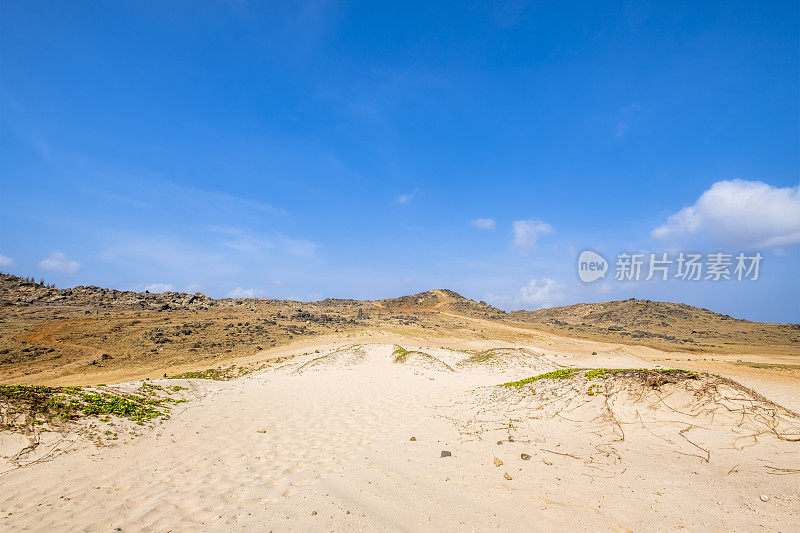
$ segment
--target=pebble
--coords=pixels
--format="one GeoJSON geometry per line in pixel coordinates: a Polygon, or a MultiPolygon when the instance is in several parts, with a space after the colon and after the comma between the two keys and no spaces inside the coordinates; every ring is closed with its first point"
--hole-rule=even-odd
{"type": "Polygon", "coordinates": [[[521,459],[528,461],[531,457],[530,455],[526,453],[522,453],[521,455],[521,459]]]}
{"type": "Polygon", "coordinates": [[[769,497],[765,494],[763,494],[760,496],[760,500],[763,502],[765,502],[769,501],[769,497]]]}
{"type": "Polygon", "coordinates": [[[414,438],[413,435],[410,439],[410,441],[415,441],[417,440],[415,436],[414,438]]]}
{"type": "Polygon", "coordinates": [[[445,457],[449,457],[452,455],[450,451],[446,451],[446,450],[441,452],[441,456],[439,457],[443,458],[445,457]]]}
{"type": "Polygon", "coordinates": [[[504,474],[504,478],[507,480],[512,480],[512,478],[508,472],[505,472],[504,474]]]}
{"type": "Polygon", "coordinates": [[[498,467],[504,464],[503,461],[496,457],[494,457],[494,463],[496,467],[498,467]]]}

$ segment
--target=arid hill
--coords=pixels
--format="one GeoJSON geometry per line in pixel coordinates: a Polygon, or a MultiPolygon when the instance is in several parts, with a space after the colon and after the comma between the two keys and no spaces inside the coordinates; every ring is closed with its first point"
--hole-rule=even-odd
{"type": "Polygon", "coordinates": [[[430,338],[447,335],[475,339],[502,339],[516,342],[542,331],[570,337],[644,345],[675,351],[760,353],[790,355],[800,352],[800,326],[765,324],[739,320],[686,305],[634,300],[572,306],[536,311],[505,312],[483,302],[476,302],[449,290],[438,289],[398,298],[370,301],[327,299],[316,302],[236,298],[214,299],[202,294],[134,292],[88,286],[61,289],[16,276],[0,274],[0,383],[57,383],[102,382],[199,370],[231,363],[286,346],[327,338],[369,334],[402,334],[430,338]]]}
{"type": "Polygon", "coordinates": [[[800,348],[800,324],[775,324],[754,322],[740,319],[684,304],[643,300],[629,299],[621,301],[581,304],[530,311],[516,311],[508,314],[510,319],[540,326],[552,331],[564,332],[577,337],[617,339],[631,343],[680,343],[689,349],[693,346],[700,348],[713,349],[737,346],[780,346],[793,345],[800,348]]]}
{"type": "Polygon", "coordinates": [[[448,289],[437,289],[403,297],[381,300],[375,302],[378,306],[395,311],[443,311],[456,313],[471,317],[501,319],[505,316],[505,312],[490,305],[483,301],[476,302],[448,289]]]}

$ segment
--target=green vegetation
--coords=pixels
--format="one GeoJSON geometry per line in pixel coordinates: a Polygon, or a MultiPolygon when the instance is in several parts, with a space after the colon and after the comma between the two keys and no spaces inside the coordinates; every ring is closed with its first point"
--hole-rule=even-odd
{"type": "Polygon", "coordinates": [[[597,377],[603,377],[612,376],[619,373],[625,369],[618,369],[600,368],[598,369],[593,369],[585,371],[585,376],[587,380],[592,380],[597,377]]]}
{"type": "Polygon", "coordinates": [[[471,364],[477,364],[489,362],[496,360],[498,353],[503,349],[495,348],[480,352],[476,351],[464,351],[467,353],[471,353],[471,356],[457,363],[458,366],[461,366],[471,364]]]}
{"type": "Polygon", "coordinates": [[[399,363],[405,362],[408,355],[413,352],[405,349],[399,345],[395,345],[395,350],[392,352],[395,357],[394,362],[399,363]]]}
{"type": "Polygon", "coordinates": [[[354,344],[345,346],[336,349],[332,352],[330,353],[336,353],[344,351],[353,350],[357,350],[363,347],[363,345],[361,344],[354,344]]]}
{"type": "MultiPolygon", "coordinates": [[[[264,369],[269,367],[273,364],[278,364],[296,356],[292,355],[287,357],[279,357],[265,362],[257,366],[242,366],[238,367],[235,365],[225,368],[219,368],[207,369],[200,371],[192,371],[166,377],[169,379],[202,379],[218,381],[229,381],[264,369]]],[[[172,389],[177,391],[186,387],[176,388],[173,385],[172,389]]],[[[316,359],[328,356],[326,355],[316,359]]]]}
{"type": "MultiPolygon", "coordinates": [[[[502,384],[501,386],[508,387],[519,388],[530,383],[544,379],[563,379],[575,377],[581,374],[588,382],[598,378],[610,377],[619,374],[646,376],[668,376],[697,377],[697,372],[680,369],[612,369],[608,368],[592,369],[567,368],[554,371],[517,381],[502,384]]],[[[592,395],[600,390],[591,388],[586,393],[592,395]]]]}
{"type": "MultiPolygon", "coordinates": [[[[58,397],[60,390],[56,388],[41,386],[9,385],[1,385],[0,390],[0,404],[7,410],[14,412],[20,407],[24,406],[24,410],[29,413],[27,417],[32,423],[41,423],[36,417],[42,416],[48,419],[57,416],[69,419],[72,415],[72,410],[69,405],[58,397]]],[[[6,415],[1,425],[13,429],[22,428],[13,421],[11,416],[6,415]]],[[[80,388],[75,387],[70,389],[75,390],[80,388]]]]}
{"type": "Polygon", "coordinates": [[[572,377],[577,372],[581,369],[560,369],[555,371],[554,371],[528,378],[521,380],[502,384],[502,386],[507,387],[519,388],[527,384],[543,379],[563,379],[572,377]]]}
{"type": "Polygon", "coordinates": [[[93,417],[109,423],[111,416],[129,419],[140,424],[158,417],[168,417],[169,409],[167,405],[186,401],[158,397],[156,392],[162,390],[161,386],[145,383],[138,390],[136,394],[112,392],[98,389],[87,390],[81,387],[56,387],[17,385],[0,385],[0,405],[4,415],[0,423],[0,427],[11,429],[20,429],[49,422],[72,420],[82,417],[93,417]]]}
{"type": "Polygon", "coordinates": [[[695,372],[681,369],[646,369],[642,368],[638,369],[620,369],[600,368],[596,369],[586,370],[584,374],[587,380],[591,381],[596,378],[600,378],[609,377],[621,373],[654,373],[662,375],[675,375],[679,374],[692,376],[696,374],[695,372]]]}
{"type": "Polygon", "coordinates": [[[402,363],[406,362],[407,357],[411,354],[418,354],[423,357],[434,360],[434,358],[428,354],[424,352],[417,350],[407,350],[402,347],[398,345],[395,345],[395,349],[392,354],[395,356],[394,363],[402,363]]]}
{"type": "Polygon", "coordinates": [[[239,372],[235,372],[232,367],[223,369],[218,368],[216,369],[208,369],[200,371],[188,372],[168,377],[168,379],[202,379],[220,381],[228,381],[249,372],[241,368],[239,372]]]}
{"type": "Polygon", "coordinates": [[[471,355],[455,364],[460,367],[468,365],[488,363],[490,364],[501,363],[505,359],[512,360],[515,355],[527,357],[526,350],[522,348],[506,347],[498,347],[481,351],[477,350],[457,350],[463,353],[471,355]]]}
{"type": "Polygon", "coordinates": [[[154,407],[163,405],[161,401],[137,396],[132,394],[119,396],[104,392],[102,393],[88,393],[81,395],[79,403],[82,399],[82,404],[77,407],[83,414],[88,416],[111,415],[128,418],[140,424],[157,417],[167,415],[154,407]]]}

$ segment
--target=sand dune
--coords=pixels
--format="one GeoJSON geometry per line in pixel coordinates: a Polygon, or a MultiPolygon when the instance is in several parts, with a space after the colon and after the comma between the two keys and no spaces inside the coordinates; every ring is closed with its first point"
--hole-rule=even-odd
{"type": "MultiPolygon", "coordinates": [[[[401,363],[397,344],[319,345],[318,349],[228,382],[189,380],[197,396],[152,429],[102,448],[72,434],[58,444],[64,453],[0,476],[0,529],[137,530],[428,530],[501,529],[519,531],[587,528],[614,529],[746,529],[789,530],[797,523],[800,504],[797,481],[800,457],[797,416],[729,382],[688,379],[663,383],[656,389],[631,375],[601,375],[589,380],[580,372],[563,379],[543,380],[517,388],[496,385],[546,371],[583,366],[587,357],[601,367],[618,360],[620,354],[550,358],[537,346],[459,349],[419,345],[407,338],[401,363]]],[[[4,457],[24,444],[17,436],[4,434],[0,440],[4,457]]],[[[653,366],[640,359],[634,367],[653,366]]]]}

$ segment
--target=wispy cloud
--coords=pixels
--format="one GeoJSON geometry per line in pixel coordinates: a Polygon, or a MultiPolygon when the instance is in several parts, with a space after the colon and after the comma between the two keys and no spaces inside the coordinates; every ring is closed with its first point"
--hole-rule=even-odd
{"type": "Polygon", "coordinates": [[[474,227],[481,230],[490,230],[495,228],[495,220],[490,218],[480,218],[469,221],[469,224],[474,227]]]}
{"type": "Polygon", "coordinates": [[[523,250],[531,250],[535,248],[538,238],[542,235],[553,233],[555,229],[549,224],[537,219],[530,219],[526,220],[519,220],[512,223],[512,228],[515,245],[523,250]]]}
{"type": "Polygon", "coordinates": [[[100,258],[106,262],[131,265],[140,268],[145,266],[169,271],[170,275],[186,275],[201,269],[205,272],[218,275],[231,273],[238,270],[235,264],[222,251],[180,238],[159,234],[148,235],[113,232],[112,243],[100,253],[100,258]]]}
{"type": "Polygon", "coordinates": [[[633,103],[621,109],[617,114],[616,121],[614,128],[614,137],[617,139],[624,137],[628,132],[634,123],[639,120],[643,109],[641,105],[633,103]]]}
{"type": "Polygon", "coordinates": [[[314,256],[320,244],[305,239],[291,237],[275,232],[269,237],[249,232],[246,230],[221,226],[210,226],[211,231],[218,233],[226,237],[222,242],[223,246],[248,254],[264,253],[269,251],[293,256],[306,258],[314,256]]]}
{"type": "Polygon", "coordinates": [[[0,267],[13,266],[15,263],[14,259],[10,257],[0,254],[0,267]]]}
{"type": "Polygon", "coordinates": [[[771,248],[800,244],[800,186],[779,188],[762,182],[737,179],[738,180],[716,182],[698,198],[694,204],[684,208],[669,217],[666,222],[652,231],[652,237],[666,241],[677,241],[707,238],[713,244],[771,248]]]}
{"type": "Polygon", "coordinates": [[[76,272],[81,266],[78,262],[70,258],[62,252],[58,251],[52,251],[49,255],[38,263],[39,268],[46,271],[58,272],[71,274],[76,272]]]}
{"type": "Polygon", "coordinates": [[[175,209],[189,213],[201,213],[206,217],[212,213],[255,213],[279,216],[286,214],[284,210],[254,198],[246,198],[217,191],[181,185],[158,176],[146,175],[142,176],[141,173],[129,173],[136,179],[130,179],[127,173],[117,174],[114,183],[115,190],[111,191],[86,188],[85,193],[102,197],[106,200],[144,209],[158,209],[166,203],[175,209]]]}
{"type": "Polygon", "coordinates": [[[402,205],[408,204],[410,202],[418,195],[418,190],[415,189],[413,192],[402,194],[396,197],[395,200],[398,203],[402,205]]]}

